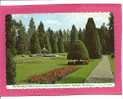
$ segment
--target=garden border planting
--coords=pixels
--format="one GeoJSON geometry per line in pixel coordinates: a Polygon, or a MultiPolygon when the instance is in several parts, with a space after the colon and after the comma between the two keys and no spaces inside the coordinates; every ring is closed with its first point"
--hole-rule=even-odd
{"type": "Polygon", "coordinates": [[[46,84],[55,83],[57,81],[61,79],[67,75],[79,69],[81,67],[72,66],[68,66],[66,67],[58,68],[50,71],[46,73],[32,76],[30,77],[26,80],[25,81],[25,82],[34,83],[38,83],[43,84],[46,83],[44,84],[48,83],[46,84]]]}

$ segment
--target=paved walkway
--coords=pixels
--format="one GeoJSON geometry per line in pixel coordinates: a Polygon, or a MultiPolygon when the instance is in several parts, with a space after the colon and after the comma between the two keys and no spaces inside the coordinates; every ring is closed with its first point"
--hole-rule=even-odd
{"type": "Polygon", "coordinates": [[[103,55],[101,61],[100,62],[92,72],[86,80],[85,83],[106,83],[113,82],[113,77],[114,79],[111,69],[111,65],[107,55],[103,55]]]}

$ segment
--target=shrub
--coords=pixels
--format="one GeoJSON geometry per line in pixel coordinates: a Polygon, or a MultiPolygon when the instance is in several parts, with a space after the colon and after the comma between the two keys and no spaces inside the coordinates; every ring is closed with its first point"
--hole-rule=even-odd
{"type": "Polygon", "coordinates": [[[70,47],[67,58],[71,60],[89,60],[89,56],[88,51],[85,45],[82,41],[78,40],[79,41],[72,42],[70,45],[70,47]]]}

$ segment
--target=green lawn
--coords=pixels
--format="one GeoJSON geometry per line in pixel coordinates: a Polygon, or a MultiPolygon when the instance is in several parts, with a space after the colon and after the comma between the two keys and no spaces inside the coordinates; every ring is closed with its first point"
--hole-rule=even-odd
{"type": "Polygon", "coordinates": [[[57,83],[79,83],[84,82],[84,81],[89,75],[99,62],[101,60],[99,59],[94,59],[89,61],[91,62],[87,65],[83,65],[79,67],[81,67],[78,71],[74,71],[76,72],[70,74],[61,80],[56,82],[57,83]]]}
{"type": "Polygon", "coordinates": [[[16,65],[16,82],[17,84],[22,83],[24,82],[22,81],[33,75],[38,74],[44,73],[48,71],[56,68],[60,68],[64,66],[67,66],[67,61],[64,55],[60,55],[60,57],[43,57],[39,56],[33,57],[24,56],[26,57],[17,56],[15,57],[16,65]]]}
{"type": "Polygon", "coordinates": [[[110,64],[111,64],[112,73],[114,74],[115,72],[115,58],[113,58],[109,55],[110,64]]]}
{"type": "MultiPolygon", "coordinates": [[[[22,81],[27,79],[27,78],[36,74],[39,74],[44,73],[48,71],[52,70],[56,68],[60,68],[65,66],[69,66],[67,65],[68,61],[66,58],[66,54],[57,54],[60,56],[56,57],[45,57],[37,56],[33,57],[25,56],[23,57],[19,55],[15,57],[16,65],[16,82],[17,84],[21,84],[25,82],[22,81]]],[[[90,60],[89,64],[87,65],[79,65],[77,66],[82,67],[80,69],[75,72],[71,74],[70,74],[64,78],[62,78],[64,79],[55,83],[60,83],[81,82],[83,80],[85,80],[92,70],[93,70],[100,60],[101,59],[93,59],[95,60],[90,60]]]]}

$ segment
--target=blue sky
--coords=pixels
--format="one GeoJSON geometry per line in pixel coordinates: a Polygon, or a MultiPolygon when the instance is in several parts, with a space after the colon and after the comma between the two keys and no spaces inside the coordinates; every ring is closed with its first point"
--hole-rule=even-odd
{"type": "Polygon", "coordinates": [[[93,13],[89,13],[85,12],[87,13],[54,13],[38,14],[15,14],[11,16],[17,21],[22,20],[23,23],[26,28],[27,31],[29,23],[31,17],[33,17],[35,22],[36,27],[38,26],[40,21],[42,21],[44,25],[46,31],[49,27],[52,29],[56,31],[60,29],[71,29],[71,27],[74,23],[75,24],[77,29],[81,28],[81,29],[85,28],[85,26],[89,17],[93,17],[94,21],[95,21],[96,27],[100,27],[103,23],[108,24],[109,22],[108,17],[109,19],[109,14],[108,12],[102,13],[103,12],[93,13]]]}

